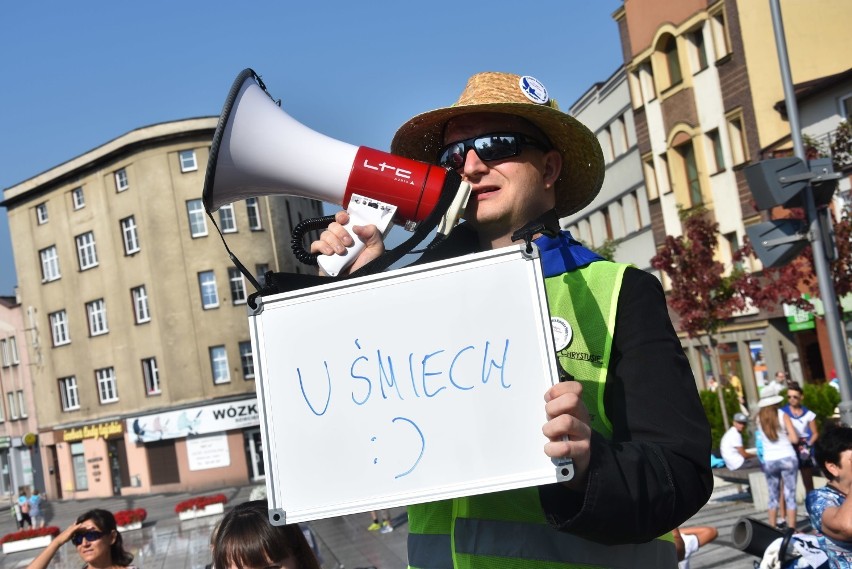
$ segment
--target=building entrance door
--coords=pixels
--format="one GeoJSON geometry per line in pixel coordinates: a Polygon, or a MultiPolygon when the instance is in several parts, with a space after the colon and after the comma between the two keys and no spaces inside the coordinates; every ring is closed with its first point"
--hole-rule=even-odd
{"type": "Polygon", "coordinates": [[[259,427],[258,429],[249,429],[245,431],[247,457],[250,471],[251,480],[258,480],[265,479],[265,473],[263,459],[263,445],[259,427]]]}

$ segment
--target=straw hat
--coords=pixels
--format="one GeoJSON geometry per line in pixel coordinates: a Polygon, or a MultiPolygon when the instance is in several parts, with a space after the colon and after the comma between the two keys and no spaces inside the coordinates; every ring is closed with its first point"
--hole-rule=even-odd
{"type": "Polygon", "coordinates": [[[525,118],[545,133],[555,150],[561,153],[563,160],[562,171],[555,184],[557,213],[562,216],[577,212],[590,203],[600,190],[604,175],[604,161],[598,140],[590,130],[572,117],[560,111],[555,100],[549,98],[546,88],[533,77],[496,72],[483,72],[471,77],[458,100],[453,106],[438,109],[415,116],[399,128],[391,142],[391,153],[434,164],[442,144],[443,127],[449,119],[465,114],[484,112],[511,114],[525,118]]]}
{"type": "Polygon", "coordinates": [[[782,396],[778,395],[774,395],[772,396],[764,397],[760,399],[758,403],[758,407],[761,408],[768,407],[780,403],[785,400],[782,396]]]}

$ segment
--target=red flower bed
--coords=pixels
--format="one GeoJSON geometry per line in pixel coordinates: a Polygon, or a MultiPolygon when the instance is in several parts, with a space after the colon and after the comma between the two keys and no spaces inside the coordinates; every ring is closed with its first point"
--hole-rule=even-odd
{"type": "Polygon", "coordinates": [[[48,526],[43,528],[27,529],[7,534],[0,538],[0,544],[17,541],[49,535],[54,537],[60,533],[60,528],[55,526],[48,526]]]}
{"type": "Polygon", "coordinates": [[[175,507],[175,512],[178,513],[185,511],[196,509],[202,509],[207,506],[213,504],[221,503],[223,504],[227,502],[227,497],[223,494],[216,494],[188,499],[178,503],[175,507]]]}
{"type": "Polygon", "coordinates": [[[139,522],[144,522],[147,517],[147,511],[143,508],[137,508],[139,509],[123,510],[119,511],[114,514],[117,526],[126,526],[132,523],[139,522]]]}

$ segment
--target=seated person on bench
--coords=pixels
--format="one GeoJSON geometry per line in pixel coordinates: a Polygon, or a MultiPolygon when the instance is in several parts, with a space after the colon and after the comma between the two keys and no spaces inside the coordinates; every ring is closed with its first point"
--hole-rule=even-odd
{"type": "Polygon", "coordinates": [[[748,420],[744,414],[740,413],[736,413],[733,418],[733,424],[723,436],[720,442],[720,453],[728,469],[732,471],[745,469],[759,467],[760,463],[756,455],[745,450],[743,446],[742,432],[746,427],[748,420]]]}

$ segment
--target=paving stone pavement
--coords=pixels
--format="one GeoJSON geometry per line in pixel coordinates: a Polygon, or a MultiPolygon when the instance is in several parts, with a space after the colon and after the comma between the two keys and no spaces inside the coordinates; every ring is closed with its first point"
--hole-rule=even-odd
{"type": "MultiPolygon", "coordinates": [[[[248,499],[253,486],[242,486],[192,494],[180,493],[70,501],[47,502],[45,510],[48,524],[65,528],[82,512],[97,507],[114,511],[142,507],[149,513],[144,528],[124,533],[126,548],[135,555],[134,565],[141,569],[201,569],[210,562],[209,540],[211,532],[221,515],[180,522],[173,510],[175,503],[190,497],[222,491],[228,498],[225,510],[248,499]]],[[[391,510],[394,531],[387,534],[366,531],[371,516],[365,513],[309,522],[320,545],[325,569],[354,569],[372,567],[379,569],[402,569],[406,567],[408,525],[404,507],[391,510]]],[[[734,486],[717,480],[717,485],[708,504],[684,525],[711,525],[718,528],[719,538],[698,551],[690,560],[691,569],[709,568],[752,569],[757,558],[735,549],[731,541],[731,530],[742,515],[765,521],[767,512],[756,512],[748,494],[734,486]]],[[[50,567],[54,569],[80,569],[82,563],[70,543],[60,550],[50,567]]],[[[0,569],[26,568],[40,550],[0,555],[0,569]]],[[[15,523],[7,507],[0,510],[0,535],[15,531],[15,523]]],[[[804,520],[804,508],[799,511],[799,519],[804,520]]]]}

